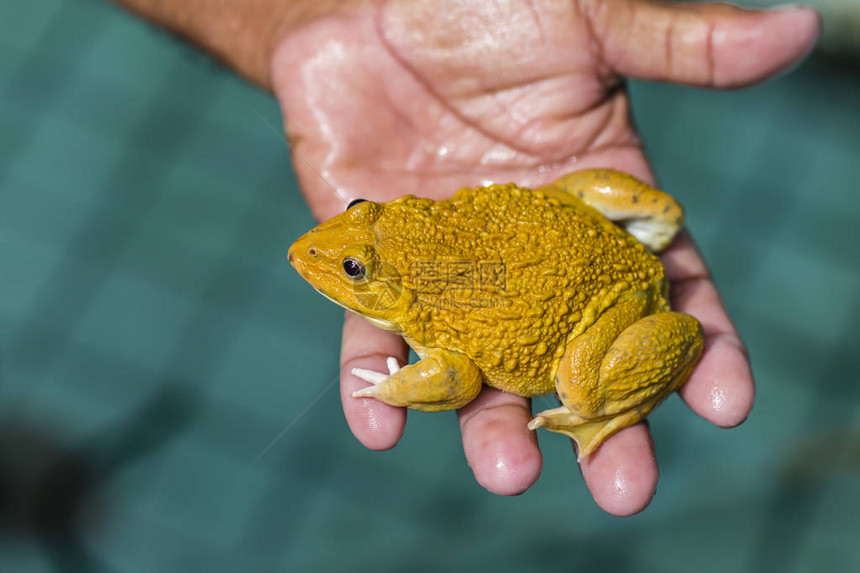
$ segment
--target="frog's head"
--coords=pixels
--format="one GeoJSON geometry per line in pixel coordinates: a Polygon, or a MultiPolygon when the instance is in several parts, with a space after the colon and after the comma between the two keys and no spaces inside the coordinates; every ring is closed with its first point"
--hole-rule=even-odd
{"type": "Polygon", "coordinates": [[[321,224],[296,240],[289,249],[288,260],[302,277],[319,292],[334,302],[363,316],[378,326],[391,330],[397,330],[396,319],[408,304],[401,281],[401,275],[393,265],[382,257],[377,249],[374,225],[386,206],[370,201],[356,200],[351,203],[345,212],[321,224]]]}

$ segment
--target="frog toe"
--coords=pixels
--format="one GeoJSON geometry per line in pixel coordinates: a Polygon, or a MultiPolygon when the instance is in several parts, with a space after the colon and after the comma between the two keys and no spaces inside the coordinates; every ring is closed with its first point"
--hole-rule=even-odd
{"type": "Polygon", "coordinates": [[[371,370],[356,368],[352,368],[351,374],[362,380],[370,383],[374,385],[377,385],[383,382],[388,378],[387,374],[371,370]]]}
{"type": "Polygon", "coordinates": [[[578,423],[582,423],[582,418],[571,413],[571,412],[566,406],[561,406],[556,408],[545,410],[537,414],[528,424],[529,430],[535,430],[540,427],[546,427],[550,429],[557,426],[564,425],[568,425],[578,423]]]}
{"type": "Polygon", "coordinates": [[[373,385],[354,391],[349,395],[353,398],[379,398],[378,394],[378,384],[377,385],[373,385]]]}
{"type": "Polygon", "coordinates": [[[638,421],[642,417],[636,411],[625,413],[619,416],[594,420],[588,420],[574,414],[564,406],[544,411],[535,416],[528,424],[529,429],[534,430],[540,427],[544,427],[548,430],[566,435],[577,443],[578,461],[582,461],[594,452],[602,442],[615,432],[638,421]]]}
{"type": "MultiPolygon", "coordinates": [[[[359,368],[352,368],[350,373],[362,380],[370,383],[375,386],[380,384],[385,381],[388,377],[398,372],[401,368],[396,358],[392,357],[388,357],[386,363],[389,371],[388,374],[371,370],[359,368]]],[[[353,396],[357,395],[353,392],[353,396]]],[[[360,390],[356,392],[362,392],[360,390]]]]}
{"type": "Polygon", "coordinates": [[[470,359],[458,353],[437,349],[429,349],[421,360],[414,364],[401,368],[395,358],[387,359],[389,374],[356,368],[351,370],[352,374],[361,379],[371,383],[371,385],[350,394],[355,398],[375,398],[393,406],[403,406],[422,411],[438,411],[455,409],[463,406],[476,397],[481,388],[483,379],[480,371],[470,359]]]}

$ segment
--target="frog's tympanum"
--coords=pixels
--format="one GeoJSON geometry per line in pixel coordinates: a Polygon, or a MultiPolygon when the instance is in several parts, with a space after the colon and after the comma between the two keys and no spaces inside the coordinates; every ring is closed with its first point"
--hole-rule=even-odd
{"type": "Polygon", "coordinates": [[[371,384],[352,395],[424,411],[440,411],[461,408],[476,397],[484,384],[528,398],[556,391],[562,405],[536,414],[528,428],[544,427],[575,439],[582,460],[614,433],[643,419],[651,410],[686,381],[703,350],[703,329],[695,318],[669,309],[667,278],[655,253],[667,245],[683,224],[683,209],[668,195],[622,173],[605,169],[575,172],[535,191],[506,183],[459,190],[449,199],[439,201],[407,195],[391,202],[353,201],[346,211],[313,229],[291,245],[288,258],[303,278],[326,297],[380,327],[401,334],[421,359],[400,369],[395,359],[388,359],[389,374],[354,368],[353,374],[371,384]]]}

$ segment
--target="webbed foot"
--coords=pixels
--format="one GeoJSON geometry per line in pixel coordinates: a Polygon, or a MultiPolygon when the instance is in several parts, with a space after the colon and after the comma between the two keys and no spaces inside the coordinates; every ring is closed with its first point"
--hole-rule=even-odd
{"type": "Polygon", "coordinates": [[[424,353],[424,358],[416,363],[401,368],[394,358],[387,358],[388,374],[357,368],[352,369],[351,373],[361,379],[373,384],[352,393],[353,398],[374,398],[393,406],[403,406],[422,411],[439,411],[460,408],[476,397],[482,387],[483,377],[477,366],[465,355],[451,351],[431,348],[424,353]]]}

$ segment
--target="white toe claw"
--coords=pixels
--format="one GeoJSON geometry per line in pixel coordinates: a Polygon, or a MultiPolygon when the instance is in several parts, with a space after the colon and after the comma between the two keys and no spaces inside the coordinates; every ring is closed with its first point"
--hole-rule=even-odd
{"type": "Polygon", "coordinates": [[[400,366],[396,358],[392,357],[388,357],[386,363],[389,374],[361,368],[355,368],[351,369],[351,373],[358,378],[372,384],[372,385],[353,392],[351,396],[355,398],[371,397],[375,397],[375,393],[378,385],[385,381],[389,376],[394,374],[400,370],[400,366]]]}
{"type": "Polygon", "coordinates": [[[389,370],[389,375],[393,375],[400,369],[400,365],[395,357],[388,357],[386,362],[389,370]]]}
{"type": "Polygon", "coordinates": [[[351,373],[356,377],[372,384],[376,385],[384,381],[389,376],[383,373],[365,369],[357,368],[352,368],[351,373]]]}
{"type": "Polygon", "coordinates": [[[373,385],[355,391],[351,393],[351,397],[356,398],[361,398],[368,397],[372,398],[375,397],[375,391],[377,387],[373,385]]]}

